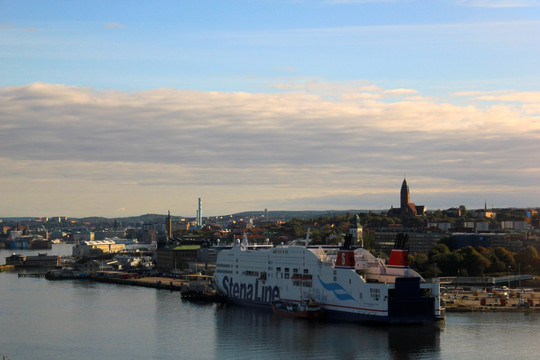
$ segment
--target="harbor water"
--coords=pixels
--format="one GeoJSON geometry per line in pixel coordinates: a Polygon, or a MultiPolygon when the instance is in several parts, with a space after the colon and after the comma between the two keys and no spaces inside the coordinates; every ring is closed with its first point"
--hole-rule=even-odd
{"type": "MultiPolygon", "coordinates": [[[[0,272],[0,355],[12,360],[29,359],[252,359],[477,359],[537,359],[540,355],[540,313],[449,313],[444,325],[439,328],[428,326],[373,326],[336,322],[311,322],[300,319],[281,318],[268,312],[242,307],[211,304],[204,305],[181,301],[179,292],[75,280],[49,281],[43,278],[19,277],[17,272],[0,272]]],[[[70,255],[69,245],[54,245],[49,254],[70,255]]],[[[0,265],[12,251],[0,250],[0,265]]]]}

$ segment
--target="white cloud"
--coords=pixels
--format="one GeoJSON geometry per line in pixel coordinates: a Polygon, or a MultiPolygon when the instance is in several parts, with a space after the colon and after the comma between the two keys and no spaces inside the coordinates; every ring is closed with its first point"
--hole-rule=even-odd
{"type": "MultiPolygon", "coordinates": [[[[452,95],[475,99],[492,96],[484,106],[460,105],[430,99],[414,89],[385,89],[366,82],[335,84],[312,81],[307,86],[311,91],[273,94],[232,93],[161,89],[134,92],[96,91],[89,88],[39,83],[0,89],[0,152],[4,166],[0,179],[0,187],[10,190],[3,197],[4,208],[22,215],[56,206],[55,212],[72,216],[89,215],[115,216],[122,207],[126,215],[175,209],[188,217],[198,196],[205,198],[207,215],[277,206],[292,209],[319,208],[365,208],[385,208],[398,203],[397,194],[403,174],[407,174],[420,202],[430,207],[443,206],[436,194],[454,193],[455,198],[500,198],[500,205],[516,205],[519,190],[539,192],[535,179],[539,177],[540,124],[534,117],[540,109],[540,98],[537,93],[491,92],[460,92],[452,95]]],[[[540,201],[532,195],[522,201],[540,201]]]]}
{"type": "Polygon", "coordinates": [[[456,4],[460,5],[473,7],[496,8],[524,7],[533,7],[540,6],[540,1],[536,0],[456,0],[456,4]]]}

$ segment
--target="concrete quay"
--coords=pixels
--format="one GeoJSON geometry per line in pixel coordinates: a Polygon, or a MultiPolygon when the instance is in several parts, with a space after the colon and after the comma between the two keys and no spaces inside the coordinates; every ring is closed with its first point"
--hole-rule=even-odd
{"type": "Polygon", "coordinates": [[[100,272],[89,277],[89,280],[101,282],[125,285],[148,287],[165,290],[174,291],[179,291],[181,295],[182,299],[200,302],[223,302],[225,299],[217,293],[213,287],[213,277],[204,275],[194,274],[185,275],[181,278],[159,277],[140,277],[136,274],[116,272],[100,272]]]}
{"type": "Polygon", "coordinates": [[[90,280],[107,283],[112,283],[126,285],[148,287],[159,289],[164,289],[172,291],[182,291],[182,285],[187,286],[188,284],[188,280],[179,279],[175,278],[161,277],[144,277],[140,278],[120,277],[109,277],[94,275],[90,276],[90,280]]]}

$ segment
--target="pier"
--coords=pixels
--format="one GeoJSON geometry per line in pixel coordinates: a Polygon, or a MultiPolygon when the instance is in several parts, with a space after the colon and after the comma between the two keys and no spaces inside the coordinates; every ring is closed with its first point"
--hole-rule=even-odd
{"type": "Polygon", "coordinates": [[[217,293],[213,286],[213,276],[193,274],[185,275],[181,278],[159,277],[140,277],[136,274],[131,273],[111,272],[99,272],[88,277],[89,280],[107,283],[111,283],[124,285],[148,287],[157,289],[173,291],[179,291],[181,295],[182,299],[198,302],[221,302],[226,301],[224,297],[217,293]]]}
{"type": "Polygon", "coordinates": [[[18,273],[18,277],[21,278],[21,277],[26,278],[26,277],[37,278],[45,278],[46,276],[46,274],[44,273],[18,273]]]}

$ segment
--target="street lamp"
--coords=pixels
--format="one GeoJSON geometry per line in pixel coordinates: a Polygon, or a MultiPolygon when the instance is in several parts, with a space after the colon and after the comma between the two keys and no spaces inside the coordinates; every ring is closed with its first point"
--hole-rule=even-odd
{"type": "Polygon", "coordinates": [[[518,263],[518,271],[519,281],[518,279],[519,283],[519,287],[521,290],[521,278],[520,267],[520,263],[518,263]]]}
{"type": "Polygon", "coordinates": [[[509,265],[508,267],[507,277],[508,281],[508,288],[510,288],[510,277],[509,273],[510,275],[511,268],[509,265]]]}

